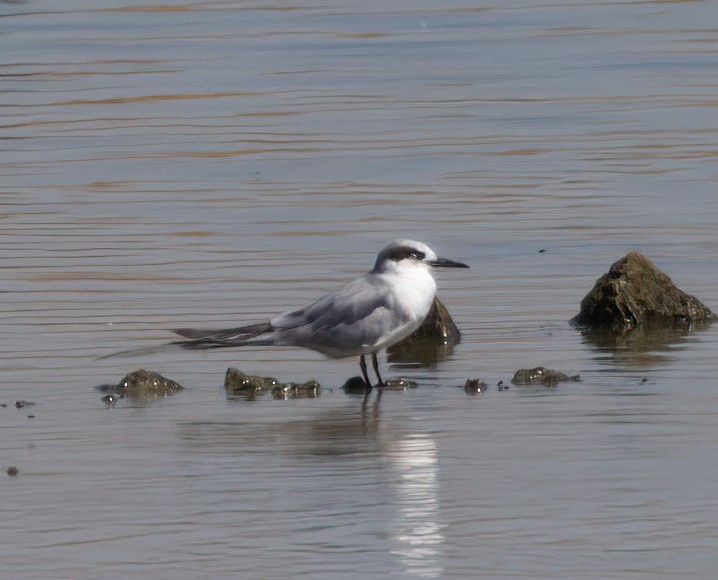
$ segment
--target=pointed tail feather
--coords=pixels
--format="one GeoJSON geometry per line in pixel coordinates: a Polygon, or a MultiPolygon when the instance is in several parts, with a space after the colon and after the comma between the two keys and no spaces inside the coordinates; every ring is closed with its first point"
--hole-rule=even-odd
{"type": "Polygon", "coordinates": [[[98,357],[98,360],[116,357],[125,357],[180,350],[205,350],[249,345],[260,346],[273,345],[273,339],[269,336],[263,340],[260,336],[271,333],[273,329],[270,323],[260,323],[247,326],[215,331],[211,330],[184,328],[174,330],[175,333],[191,340],[182,340],[174,341],[153,347],[127,350],[98,357]]]}
{"type": "Polygon", "coordinates": [[[189,342],[206,343],[217,343],[226,346],[241,346],[249,340],[271,332],[274,330],[270,323],[266,322],[239,327],[214,331],[201,329],[183,328],[173,330],[177,335],[194,340],[185,342],[177,341],[181,344],[188,344],[189,342]]]}
{"type": "Polygon", "coordinates": [[[273,345],[273,339],[261,339],[251,338],[247,340],[239,340],[235,339],[231,341],[220,341],[204,337],[199,339],[175,341],[164,346],[179,348],[186,350],[206,350],[224,348],[247,346],[264,346],[273,345]]]}
{"type": "Polygon", "coordinates": [[[132,356],[137,356],[177,350],[179,349],[180,340],[176,342],[163,344],[152,347],[133,349],[117,352],[116,352],[98,357],[94,360],[100,360],[112,358],[124,358],[132,356]]]}

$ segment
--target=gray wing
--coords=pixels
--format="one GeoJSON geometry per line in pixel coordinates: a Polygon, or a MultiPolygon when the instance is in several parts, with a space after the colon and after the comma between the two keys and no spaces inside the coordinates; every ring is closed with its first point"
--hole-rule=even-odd
{"type": "Polygon", "coordinates": [[[400,330],[410,323],[410,319],[405,313],[396,310],[393,295],[387,285],[369,283],[366,278],[360,278],[300,309],[283,314],[270,321],[275,331],[275,344],[285,344],[309,347],[332,356],[349,356],[369,352],[388,335],[400,330]]]}

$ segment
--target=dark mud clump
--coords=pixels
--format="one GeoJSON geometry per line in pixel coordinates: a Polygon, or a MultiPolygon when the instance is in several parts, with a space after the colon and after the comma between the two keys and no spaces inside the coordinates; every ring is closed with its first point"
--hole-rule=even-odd
{"type": "Polygon", "coordinates": [[[572,319],[572,323],[586,327],[618,330],[623,331],[649,325],[653,328],[662,326],[687,328],[708,323],[716,319],[716,315],[705,305],[696,298],[678,289],[667,275],[658,269],[647,257],[636,251],[632,251],[612,265],[607,273],[599,278],[592,289],[582,300],[579,314],[572,319]]]}
{"type": "Polygon", "coordinates": [[[264,377],[245,373],[231,366],[226,372],[224,386],[228,399],[239,398],[253,400],[266,393],[271,393],[274,399],[313,398],[320,396],[321,388],[319,383],[313,380],[302,383],[283,383],[272,377],[264,377]]]}
{"type": "Polygon", "coordinates": [[[580,375],[576,375],[570,376],[563,372],[552,370],[541,366],[530,369],[520,369],[516,371],[511,381],[515,385],[532,385],[555,386],[560,382],[576,382],[581,380],[580,375]]]}
{"type": "Polygon", "coordinates": [[[126,375],[117,385],[100,385],[95,389],[107,393],[102,400],[110,405],[120,399],[145,399],[165,397],[172,395],[184,389],[179,383],[165,377],[159,373],[143,369],[139,369],[126,375]]]}
{"type": "Polygon", "coordinates": [[[342,387],[343,391],[347,394],[357,395],[359,394],[364,395],[372,390],[372,386],[366,384],[363,378],[359,376],[355,376],[348,379],[342,387]]]}

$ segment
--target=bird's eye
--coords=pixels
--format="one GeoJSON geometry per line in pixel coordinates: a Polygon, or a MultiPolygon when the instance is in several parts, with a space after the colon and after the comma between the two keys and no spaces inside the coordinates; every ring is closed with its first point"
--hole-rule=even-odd
{"type": "Polygon", "coordinates": [[[406,247],[401,247],[394,249],[388,253],[386,257],[391,260],[397,262],[408,259],[412,260],[421,261],[425,258],[425,254],[419,250],[406,247]]]}

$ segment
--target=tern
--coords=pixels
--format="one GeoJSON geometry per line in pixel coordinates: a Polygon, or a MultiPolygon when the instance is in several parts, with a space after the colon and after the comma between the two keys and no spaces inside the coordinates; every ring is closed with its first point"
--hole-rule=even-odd
{"type": "Polygon", "coordinates": [[[437,288],[432,272],[433,268],[469,268],[466,264],[440,257],[425,243],[404,239],[398,239],[389,243],[379,252],[372,270],[339,288],[300,308],[283,313],[265,322],[221,330],[209,330],[185,328],[175,329],[175,333],[187,339],[170,343],[166,346],[200,350],[247,346],[297,346],[311,349],[333,358],[358,356],[363,378],[367,386],[371,386],[367,370],[366,355],[371,355],[372,365],[378,381],[377,387],[382,387],[384,383],[379,372],[377,353],[401,341],[419,328],[429,314],[437,288]]]}

